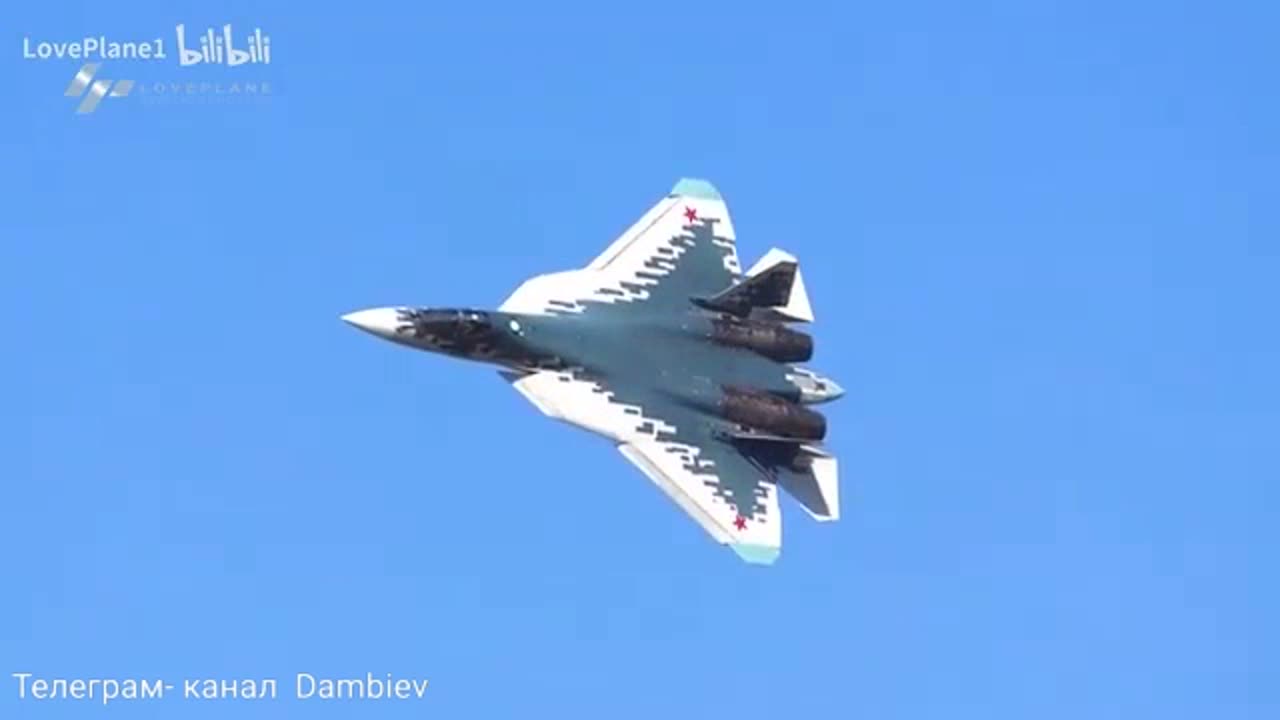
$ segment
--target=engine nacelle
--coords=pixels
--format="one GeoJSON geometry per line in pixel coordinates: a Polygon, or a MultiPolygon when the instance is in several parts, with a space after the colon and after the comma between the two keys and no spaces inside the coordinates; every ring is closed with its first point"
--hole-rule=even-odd
{"type": "Polygon", "coordinates": [[[726,387],[719,406],[720,414],[726,419],[768,434],[808,441],[821,441],[826,435],[826,421],[824,416],[799,404],[765,393],[726,387]]]}
{"type": "Polygon", "coordinates": [[[745,348],[779,362],[804,362],[812,357],[814,344],[811,336],[805,333],[793,330],[779,323],[721,318],[713,321],[711,339],[719,344],[745,348]]]}

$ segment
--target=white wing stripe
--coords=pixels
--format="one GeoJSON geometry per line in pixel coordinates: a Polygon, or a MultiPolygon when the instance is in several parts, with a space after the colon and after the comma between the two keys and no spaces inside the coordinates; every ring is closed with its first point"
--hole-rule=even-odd
{"type": "Polygon", "coordinates": [[[709,514],[700,507],[697,502],[666,477],[660,469],[650,461],[648,455],[634,444],[622,444],[617,447],[623,455],[640,469],[652,481],[657,485],[689,515],[693,518],[719,543],[726,544],[732,541],[726,530],[716,523],[709,514]]]}
{"type": "MultiPolygon", "coordinates": [[[[597,382],[575,378],[570,372],[542,371],[519,377],[506,375],[517,390],[545,415],[612,439],[620,451],[718,542],[730,545],[749,562],[769,563],[776,559],[781,542],[781,521],[777,487],[771,482],[765,482],[758,467],[729,447],[715,456],[730,464],[724,466],[709,457],[703,447],[672,439],[679,428],[639,406],[617,402],[612,391],[597,382]],[[737,502],[751,502],[751,509],[744,512],[734,505],[726,488],[732,481],[740,488],[752,487],[749,497],[738,498],[737,502]]],[[[708,436],[707,443],[717,442],[708,436]]]]}

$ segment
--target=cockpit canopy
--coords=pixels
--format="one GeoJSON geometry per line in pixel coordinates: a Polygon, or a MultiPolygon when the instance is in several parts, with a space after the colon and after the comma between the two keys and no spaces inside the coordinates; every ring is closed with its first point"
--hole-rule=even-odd
{"type": "Polygon", "coordinates": [[[411,334],[417,338],[432,337],[457,341],[487,334],[491,329],[490,313],[484,311],[464,308],[405,308],[400,311],[401,326],[396,330],[400,334],[411,334]]]}

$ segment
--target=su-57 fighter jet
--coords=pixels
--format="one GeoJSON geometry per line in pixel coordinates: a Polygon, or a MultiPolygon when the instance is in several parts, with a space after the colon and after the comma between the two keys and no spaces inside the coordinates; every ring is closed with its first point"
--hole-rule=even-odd
{"type": "Polygon", "coordinates": [[[342,319],[360,329],[405,346],[498,365],[500,374],[544,414],[602,435],[716,539],[750,563],[772,564],[781,552],[781,522],[778,487],[785,489],[819,522],[838,519],[837,460],[821,445],[827,430],[825,418],[808,406],[838,398],[843,392],[835,382],[797,364],[811,359],[813,339],[789,326],[814,320],[796,258],[778,249],[769,250],[743,277],[736,253],[735,235],[726,206],[717,190],[705,180],[684,179],[585,268],[537,276],[525,282],[496,310],[389,307],[352,312],[342,319]]]}

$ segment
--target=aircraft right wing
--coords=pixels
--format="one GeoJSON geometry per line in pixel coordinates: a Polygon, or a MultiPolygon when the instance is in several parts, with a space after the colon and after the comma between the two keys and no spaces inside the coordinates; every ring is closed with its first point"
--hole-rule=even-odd
{"type": "Polygon", "coordinates": [[[616,443],[619,451],[659,487],[718,542],[729,545],[742,559],[755,564],[772,564],[781,552],[781,518],[775,474],[718,432],[716,420],[643,390],[608,385],[567,371],[540,371],[526,374],[502,373],[512,384],[544,414],[604,436],[616,443]]]}

